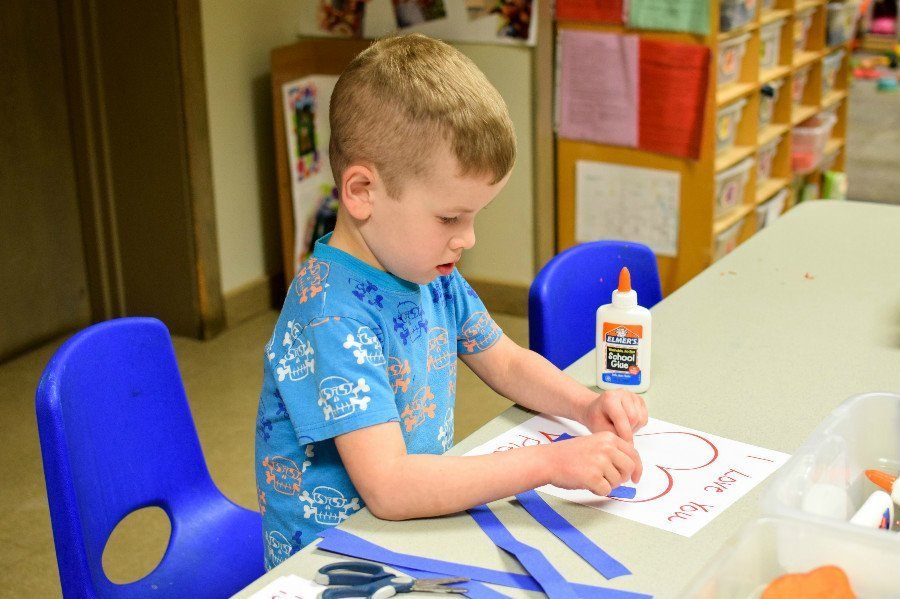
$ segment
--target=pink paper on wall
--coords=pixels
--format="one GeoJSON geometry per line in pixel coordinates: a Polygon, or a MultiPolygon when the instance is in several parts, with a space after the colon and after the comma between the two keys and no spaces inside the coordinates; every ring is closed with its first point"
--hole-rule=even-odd
{"type": "Polygon", "coordinates": [[[636,148],[638,141],[638,36],[565,29],[559,35],[559,53],[560,67],[558,95],[558,132],[561,137],[636,148]]]}

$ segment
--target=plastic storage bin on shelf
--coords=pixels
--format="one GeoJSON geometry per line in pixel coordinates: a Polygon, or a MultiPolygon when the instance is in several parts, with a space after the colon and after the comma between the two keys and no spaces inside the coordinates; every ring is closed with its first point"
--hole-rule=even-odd
{"type": "Polygon", "coordinates": [[[720,0],[720,32],[727,32],[739,28],[753,20],[756,14],[757,0],[720,0]]]}
{"type": "Polygon", "coordinates": [[[833,90],[836,86],[838,73],[845,53],[843,49],[839,50],[824,57],[822,61],[822,90],[823,98],[833,90]]]}
{"type": "Polygon", "coordinates": [[[784,188],[755,208],[757,231],[771,224],[782,214],[790,189],[784,188]]]}
{"type": "Polygon", "coordinates": [[[806,86],[808,81],[811,68],[811,64],[795,71],[791,86],[792,107],[796,108],[802,105],[806,86]]]}
{"type": "Polygon", "coordinates": [[[809,523],[778,518],[760,518],[741,529],[708,564],[680,596],[695,599],[754,599],[760,597],[765,588],[776,578],[789,573],[804,573],[823,566],[836,565],[844,570],[857,597],[896,597],[900,584],[900,540],[892,539],[889,533],[878,539],[843,533],[834,529],[818,527],[809,523]]]}
{"type": "Polygon", "coordinates": [[[713,253],[713,261],[718,260],[736,248],[740,231],[744,224],[745,219],[740,219],[738,222],[732,225],[717,235],[715,239],[715,245],[713,253]]]}
{"type": "Polygon", "coordinates": [[[762,0],[760,8],[760,12],[763,12],[773,10],[775,7],[776,0],[762,0]]]}
{"type": "Polygon", "coordinates": [[[840,147],[827,154],[823,155],[820,165],[820,170],[824,172],[832,169],[835,163],[840,152],[840,147]]]}
{"type": "Polygon", "coordinates": [[[759,122],[759,130],[761,131],[772,122],[775,107],[782,87],[784,83],[784,79],[779,79],[768,83],[762,86],[760,93],[759,122]]]}
{"type": "Polygon", "coordinates": [[[715,207],[715,217],[719,218],[728,214],[743,203],[745,191],[752,166],[754,162],[752,157],[743,160],[737,164],[715,175],[716,202],[715,207]]]}
{"type": "Polygon", "coordinates": [[[725,41],[721,43],[719,49],[717,83],[719,87],[724,86],[739,80],[741,75],[743,59],[746,49],[746,45],[749,38],[749,34],[743,34],[725,41]]]}
{"type": "Polygon", "coordinates": [[[793,129],[792,168],[795,173],[802,174],[812,171],[821,160],[823,152],[837,119],[835,115],[827,112],[823,112],[806,121],[793,129]]]}
{"type": "Polygon", "coordinates": [[[725,151],[733,147],[735,140],[738,126],[741,120],[747,101],[743,98],[725,106],[718,110],[716,120],[716,151],[721,152],[725,151]]]}
{"type": "MultiPolygon", "coordinates": [[[[789,460],[775,473],[763,492],[760,505],[764,514],[808,522],[819,528],[831,528],[840,532],[846,537],[859,536],[873,542],[885,537],[900,548],[900,541],[896,532],[850,524],[849,519],[877,487],[865,476],[865,469],[875,469],[896,474],[900,469],[900,394],[879,392],[853,396],[842,403],[815,430],[789,460]]],[[[895,557],[894,567],[881,575],[900,576],[900,558],[895,557]]],[[[900,579],[895,578],[894,592],[900,591],[900,579]]]]}
{"type": "Polygon", "coordinates": [[[833,46],[843,44],[851,39],[855,29],[859,6],[859,2],[849,0],[845,2],[832,2],[827,5],[827,14],[826,45],[833,46]]]}
{"type": "Polygon", "coordinates": [[[760,28],[760,62],[759,67],[761,71],[777,67],[780,61],[781,37],[781,32],[785,22],[785,18],[781,18],[765,25],[760,28]]]}
{"type": "Polygon", "coordinates": [[[778,151],[778,147],[784,136],[780,135],[759,147],[757,158],[757,185],[760,185],[772,176],[774,159],[778,151]]]}
{"type": "Polygon", "coordinates": [[[808,38],[813,16],[814,7],[809,7],[797,13],[794,20],[793,39],[793,47],[795,53],[805,51],[807,46],[808,38]]]}

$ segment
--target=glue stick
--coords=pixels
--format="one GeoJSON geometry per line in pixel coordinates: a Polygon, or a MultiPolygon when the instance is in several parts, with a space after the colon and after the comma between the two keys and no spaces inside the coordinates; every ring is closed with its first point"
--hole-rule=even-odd
{"type": "Polygon", "coordinates": [[[630,271],[625,267],[620,271],[618,289],[613,291],[611,302],[598,308],[596,322],[596,343],[597,353],[596,376],[597,386],[603,389],[624,388],[634,392],[644,392],[650,385],[651,316],[650,311],[638,305],[636,292],[631,288],[630,271]]]}
{"type": "Polygon", "coordinates": [[[872,493],[863,505],[850,520],[850,523],[872,528],[881,528],[889,530],[893,521],[894,507],[891,497],[885,492],[880,490],[872,493]]]}

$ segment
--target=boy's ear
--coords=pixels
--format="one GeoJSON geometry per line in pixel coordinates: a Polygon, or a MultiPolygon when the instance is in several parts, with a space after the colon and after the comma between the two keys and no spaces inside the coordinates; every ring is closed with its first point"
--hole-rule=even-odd
{"type": "Polygon", "coordinates": [[[341,200],[349,214],[356,220],[365,221],[371,216],[375,190],[377,186],[377,175],[372,168],[359,164],[353,164],[345,169],[342,176],[341,200]]]}

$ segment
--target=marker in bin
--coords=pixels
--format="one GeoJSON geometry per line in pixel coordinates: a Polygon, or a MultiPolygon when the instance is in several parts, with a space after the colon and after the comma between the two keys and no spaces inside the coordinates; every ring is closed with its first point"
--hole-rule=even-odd
{"type": "Polygon", "coordinates": [[[898,477],[890,475],[884,472],[877,470],[866,470],[864,474],[875,484],[891,495],[891,497],[894,503],[900,505],[900,483],[897,482],[898,477]]]}

